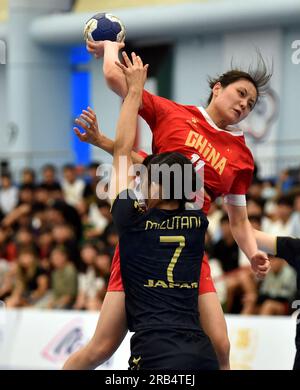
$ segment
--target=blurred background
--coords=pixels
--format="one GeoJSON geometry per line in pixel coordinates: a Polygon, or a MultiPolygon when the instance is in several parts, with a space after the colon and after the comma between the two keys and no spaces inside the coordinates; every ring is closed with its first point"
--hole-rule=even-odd
{"type": "MultiPolygon", "coordinates": [[[[98,198],[95,191],[100,178],[97,174],[97,166],[111,161],[111,157],[101,150],[78,141],[72,131],[75,118],[89,105],[95,109],[103,132],[113,139],[121,101],[106,86],[102,73],[102,60],[96,60],[87,53],[83,39],[84,23],[97,12],[109,12],[119,17],[127,27],[126,51],[135,50],[150,67],[146,89],[184,104],[205,105],[209,94],[208,78],[221,74],[233,65],[248,69],[249,64],[255,67],[258,49],[273,73],[269,89],[242,126],[256,162],[256,172],[248,194],[248,213],[254,226],[272,234],[300,236],[300,132],[298,114],[300,110],[300,3],[296,0],[188,0],[76,0],[0,0],[0,300],[13,310],[4,319],[11,323],[10,332],[14,329],[16,318],[22,315],[22,341],[38,312],[30,311],[39,308],[74,310],[77,317],[100,309],[106,290],[112,258],[118,239],[112,220],[108,203],[98,198]],[[29,308],[27,314],[14,310],[21,307],[29,308]]],[[[206,242],[214,279],[224,311],[230,315],[279,315],[289,317],[293,312],[293,303],[297,299],[296,274],[282,259],[274,259],[272,274],[262,283],[256,282],[248,267],[248,263],[233,240],[221,200],[217,200],[209,212],[210,223],[206,242]],[[263,305],[267,296],[275,305],[263,305]]],[[[67,313],[52,320],[53,327],[36,348],[36,357],[28,367],[57,367],[76,346],[83,342],[82,329],[67,313]],[[52,347],[58,332],[64,341],[64,347],[58,352],[52,347]]],[[[230,328],[235,368],[256,368],[267,362],[258,353],[263,336],[258,334],[260,327],[236,323],[230,328]]],[[[18,350],[9,348],[7,335],[0,340],[0,366],[27,367],[18,350]]],[[[151,152],[151,132],[141,119],[136,144],[137,148],[151,152]]],[[[293,361],[294,322],[283,323],[290,331],[283,348],[289,348],[285,362],[293,361]]],[[[274,367],[284,368],[281,361],[274,367]]],[[[93,332],[93,323],[87,332],[93,332]]]]}

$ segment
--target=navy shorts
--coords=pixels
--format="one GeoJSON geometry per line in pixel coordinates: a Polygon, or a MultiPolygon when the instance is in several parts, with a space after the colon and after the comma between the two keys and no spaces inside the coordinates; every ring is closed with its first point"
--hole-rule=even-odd
{"type": "Polygon", "coordinates": [[[179,330],[172,330],[167,331],[165,330],[149,330],[136,332],[131,339],[131,356],[129,360],[129,370],[135,370],[139,369],[152,370],[218,370],[219,366],[215,352],[209,339],[205,333],[201,331],[179,330]]]}

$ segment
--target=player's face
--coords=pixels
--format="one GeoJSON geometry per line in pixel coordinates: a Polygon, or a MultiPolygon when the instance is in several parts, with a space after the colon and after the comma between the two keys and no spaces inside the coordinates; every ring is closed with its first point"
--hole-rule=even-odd
{"type": "Polygon", "coordinates": [[[220,84],[214,92],[215,99],[213,100],[217,110],[223,118],[225,122],[229,125],[233,125],[241,121],[246,118],[254,107],[257,98],[257,94],[255,86],[249,81],[244,79],[241,79],[223,88],[220,84]]]}

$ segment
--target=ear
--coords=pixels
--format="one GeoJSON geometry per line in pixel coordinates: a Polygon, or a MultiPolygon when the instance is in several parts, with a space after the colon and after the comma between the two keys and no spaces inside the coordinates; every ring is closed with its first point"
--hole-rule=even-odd
{"type": "Polygon", "coordinates": [[[212,89],[212,92],[214,96],[218,96],[222,88],[222,86],[220,82],[217,82],[212,89]]]}

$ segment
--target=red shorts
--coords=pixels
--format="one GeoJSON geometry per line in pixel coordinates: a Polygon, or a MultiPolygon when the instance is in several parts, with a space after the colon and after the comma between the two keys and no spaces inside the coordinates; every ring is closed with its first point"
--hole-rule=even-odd
{"type": "MultiPolygon", "coordinates": [[[[107,291],[122,291],[124,290],[121,277],[120,266],[119,245],[117,245],[114,255],[111,267],[111,272],[108,286],[107,291]]],[[[202,265],[200,275],[199,291],[199,295],[211,292],[216,292],[211,275],[211,273],[207,255],[206,256],[206,252],[203,257],[202,265]]]]}

